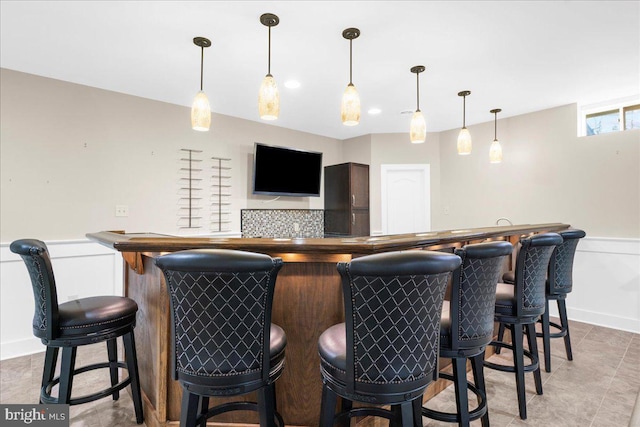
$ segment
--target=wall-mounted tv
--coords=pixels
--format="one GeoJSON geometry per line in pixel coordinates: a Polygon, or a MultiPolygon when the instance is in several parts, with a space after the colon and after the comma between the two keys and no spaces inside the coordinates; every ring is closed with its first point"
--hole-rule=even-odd
{"type": "Polygon", "coordinates": [[[288,196],[309,196],[320,197],[322,162],[322,153],[268,145],[255,142],[254,157],[253,182],[253,194],[288,196]]]}

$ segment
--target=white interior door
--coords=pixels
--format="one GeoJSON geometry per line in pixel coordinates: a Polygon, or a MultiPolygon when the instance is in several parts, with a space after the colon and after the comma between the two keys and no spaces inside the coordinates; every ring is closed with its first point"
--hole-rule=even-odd
{"type": "Polygon", "coordinates": [[[430,168],[428,164],[389,164],[381,166],[381,180],[382,230],[383,234],[398,234],[430,231],[430,168]]]}

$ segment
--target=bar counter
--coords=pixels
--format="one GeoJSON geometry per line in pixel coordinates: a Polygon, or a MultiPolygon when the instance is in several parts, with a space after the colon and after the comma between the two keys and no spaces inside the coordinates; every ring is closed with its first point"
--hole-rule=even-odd
{"type": "MultiPolygon", "coordinates": [[[[312,239],[233,238],[179,237],[148,233],[130,233],[105,231],[87,234],[88,238],[121,252],[124,259],[124,294],[135,300],[139,307],[135,336],[143,395],[146,426],[179,425],[181,390],[179,383],[173,380],[170,370],[170,311],[168,295],[162,272],[154,265],[154,258],[164,253],[196,248],[221,248],[251,251],[281,257],[285,263],[277,278],[272,321],[282,327],[287,334],[286,367],[276,386],[278,407],[287,425],[304,426],[318,426],[322,385],[320,379],[317,341],[320,334],[327,328],[344,320],[340,280],[335,263],[370,254],[399,250],[417,249],[444,250],[489,240],[507,240],[515,244],[521,235],[567,229],[569,224],[550,223],[490,227],[384,236],[312,239]]],[[[240,411],[223,419],[224,423],[257,423],[257,417],[240,411]]]]}

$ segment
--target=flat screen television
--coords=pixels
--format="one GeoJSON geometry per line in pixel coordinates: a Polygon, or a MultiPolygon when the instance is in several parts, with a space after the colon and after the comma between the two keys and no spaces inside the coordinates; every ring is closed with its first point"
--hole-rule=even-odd
{"type": "Polygon", "coordinates": [[[268,145],[255,142],[254,157],[253,182],[253,194],[284,196],[309,196],[316,197],[320,196],[322,166],[322,153],[268,145]]]}

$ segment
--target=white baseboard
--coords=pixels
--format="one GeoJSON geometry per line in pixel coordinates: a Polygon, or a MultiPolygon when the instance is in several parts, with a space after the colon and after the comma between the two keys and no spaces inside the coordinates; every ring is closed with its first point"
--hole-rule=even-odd
{"type": "MultiPolygon", "coordinates": [[[[631,318],[620,317],[607,313],[601,313],[573,308],[567,306],[568,318],[571,320],[604,327],[636,333],[640,335],[640,320],[631,318]]],[[[557,314],[553,314],[553,310],[549,309],[552,316],[557,316],[557,314]]]]}
{"type": "Polygon", "coordinates": [[[10,342],[1,342],[0,360],[4,360],[36,353],[43,352],[46,350],[46,346],[42,343],[40,339],[33,337],[10,342]]]}
{"type": "MultiPolygon", "coordinates": [[[[640,320],[632,318],[616,316],[609,313],[604,313],[576,308],[571,305],[571,293],[566,297],[567,311],[568,320],[576,321],[588,324],[616,329],[640,334],[640,320]]],[[[551,317],[559,317],[556,301],[550,301],[549,312],[551,317]]]]}

